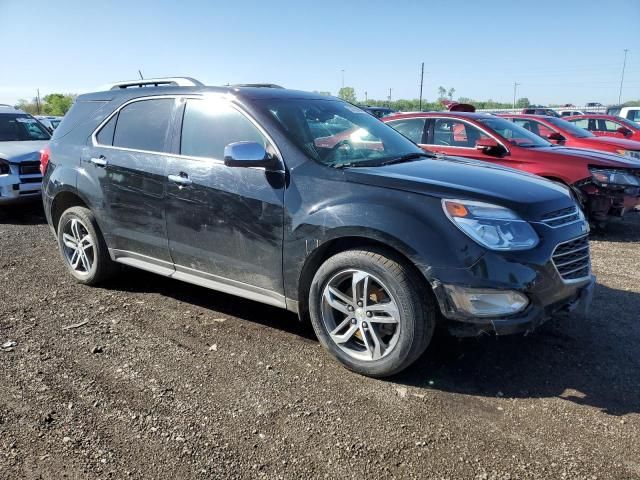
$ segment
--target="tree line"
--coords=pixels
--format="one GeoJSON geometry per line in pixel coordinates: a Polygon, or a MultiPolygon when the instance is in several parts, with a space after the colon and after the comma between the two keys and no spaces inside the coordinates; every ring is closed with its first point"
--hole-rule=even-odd
{"type": "Polygon", "coordinates": [[[65,115],[72,105],[78,94],[69,94],[53,93],[44,96],[42,99],[34,98],[30,101],[24,99],[20,99],[15,106],[15,107],[33,115],[42,115],[61,116],[65,115]]]}

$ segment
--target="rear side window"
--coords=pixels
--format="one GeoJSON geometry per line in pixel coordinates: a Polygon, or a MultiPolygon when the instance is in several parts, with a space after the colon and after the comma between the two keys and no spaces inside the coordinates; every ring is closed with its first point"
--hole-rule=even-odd
{"type": "Polygon", "coordinates": [[[170,98],[137,101],[126,106],[120,110],[115,128],[113,139],[113,147],[160,152],[166,151],[167,139],[169,132],[174,104],[174,99],[170,98]]]}
{"type": "Polygon", "coordinates": [[[249,141],[260,143],[267,149],[267,140],[253,123],[241,113],[225,102],[214,101],[188,100],[185,107],[182,129],[180,151],[182,155],[213,158],[221,161],[224,157],[224,147],[232,142],[249,141]]]}
{"type": "Polygon", "coordinates": [[[423,139],[424,127],[426,122],[426,118],[416,118],[412,119],[405,119],[396,121],[386,122],[396,130],[417,144],[424,143],[423,139]]]}
{"type": "Polygon", "coordinates": [[[572,121],[572,123],[580,128],[592,130],[594,128],[589,128],[589,119],[578,119],[580,120],[576,120],[572,121]]]}
{"type": "Polygon", "coordinates": [[[58,139],[66,135],[74,129],[75,127],[91,117],[97,111],[108,103],[108,100],[100,101],[84,101],[76,100],[69,111],[66,114],[58,127],[54,131],[53,139],[58,139]]]}

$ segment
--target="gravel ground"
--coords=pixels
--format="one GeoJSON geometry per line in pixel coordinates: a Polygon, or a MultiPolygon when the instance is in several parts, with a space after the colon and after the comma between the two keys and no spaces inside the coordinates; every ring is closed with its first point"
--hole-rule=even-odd
{"type": "Polygon", "coordinates": [[[512,479],[519,478],[640,478],[640,214],[592,239],[593,265],[599,283],[589,319],[554,320],[528,336],[456,340],[440,336],[414,367],[388,381],[368,379],[346,371],[321,349],[311,330],[283,311],[139,271],[127,270],[101,289],[76,285],[63,268],[41,210],[35,207],[9,211],[0,222],[0,345],[12,339],[18,345],[0,350],[0,478],[360,478],[367,477],[512,479]]]}

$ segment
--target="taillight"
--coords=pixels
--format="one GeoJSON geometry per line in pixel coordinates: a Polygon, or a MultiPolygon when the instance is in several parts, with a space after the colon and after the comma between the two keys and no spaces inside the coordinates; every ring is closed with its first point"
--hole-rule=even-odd
{"type": "Polygon", "coordinates": [[[43,176],[45,174],[50,157],[50,147],[47,145],[44,149],[40,150],[40,170],[43,176]]]}

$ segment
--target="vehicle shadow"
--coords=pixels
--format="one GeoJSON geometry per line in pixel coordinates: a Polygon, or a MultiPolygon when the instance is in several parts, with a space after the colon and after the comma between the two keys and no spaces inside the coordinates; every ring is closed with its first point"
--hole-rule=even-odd
{"type": "Polygon", "coordinates": [[[636,242],[640,242],[640,212],[633,212],[625,216],[624,220],[619,222],[613,222],[606,226],[605,230],[593,230],[590,236],[590,241],[604,241],[620,243],[636,242]]]}
{"type": "MultiPolygon", "coordinates": [[[[556,318],[528,335],[458,339],[442,334],[437,335],[425,354],[412,366],[389,380],[409,386],[477,396],[515,398],[546,398],[559,397],[575,403],[592,406],[612,415],[621,415],[640,412],[640,324],[637,320],[640,309],[640,294],[597,285],[592,310],[587,318],[556,318]]],[[[299,322],[296,315],[277,308],[134,269],[125,272],[104,286],[109,289],[132,292],[153,292],[190,304],[296,335],[308,341],[317,341],[310,324],[299,322]]]]}
{"type": "Polygon", "coordinates": [[[146,272],[138,269],[124,267],[122,273],[103,286],[109,289],[129,292],[146,293],[153,292],[179,301],[241,319],[297,335],[307,340],[317,341],[312,328],[309,324],[298,321],[297,315],[282,309],[239,297],[146,272]]]}
{"type": "Polygon", "coordinates": [[[555,318],[527,336],[485,337],[470,339],[457,339],[450,337],[436,338],[424,356],[410,368],[396,377],[395,381],[416,387],[477,396],[515,398],[544,398],[559,397],[578,404],[595,407],[610,415],[621,415],[640,412],[640,294],[597,285],[592,309],[587,318],[555,318]]]}
{"type": "Polygon", "coordinates": [[[38,200],[37,200],[14,205],[4,205],[0,206],[0,224],[29,225],[37,225],[46,223],[46,219],[43,207],[42,202],[38,200]]]}

